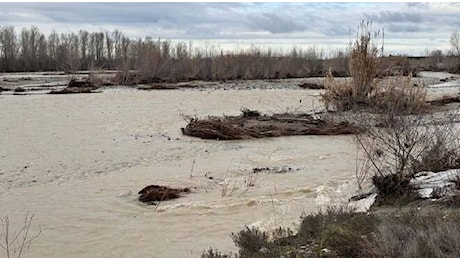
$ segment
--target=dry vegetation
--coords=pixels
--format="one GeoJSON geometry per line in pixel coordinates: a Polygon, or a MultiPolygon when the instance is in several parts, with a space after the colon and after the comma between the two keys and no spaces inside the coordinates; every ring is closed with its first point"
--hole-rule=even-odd
{"type": "MultiPolygon", "coordinates": [[[[115,70],[119,72],[114,82],[121,85],[198,80],[267,79],[301,77],[323,77],[329,67],[333,68],[332,75],[336,77],[353,76],[360,87],[367,88],[368,84],[361,85],[359,75],[349,70],[347,62],[350,55],[355,57],[356,64],[351,64],[354,71],[362,69],[372,74],[375,69],[382,75],[386,76],[398,73],[405,75],[421,70],[445,70],[454,72],[459,70],[458,50],[458,41],[454,33],[451,40],[454,51],[446,55],[439,51],[434,51],[423,58],[397,57],[383,57],[377,64],[372,60],[366,60],[371,63],[361,63],[359,56],[366,53],[358,49],[351,53],[337,50],[326,55],[323,49],[314,46],[303,49],[294,47],[289,52],[282,52],[271,49],[263,49],[255,45],[245,49],[224,52],[219,46],[208,44],[198,47],[191,42],[172,42],[168,40],[155,40],[151,37],[131,39],[118,30],[110,32],[89,32],[81,29],[78,33],[58,33],[54,31],[48,35],[41,33],[37,27],[23,28],[19,32],[12,26],[2,26],[0,30],[0,72],[35,71],[64,71],[68,73],[74,73],[80,70],[115,70]]],[[[377,51],[364,33],[359,47],[371,53],[377,51]]]]}
{"type": "Polygon", "coordinates": [[[260,115],[261,112],[242,109],[242,116],[209,117],[205,119],[189,118],[187,126],[181,130],[183,134],[205,139],[229,140],[272,137],[295,135],[327,135],[350,134],[355,134],[361,132],[360,128],[346,121],[335,122],[327,117],[321,118],[317,116],[306,114],[275,114],[270,116],[264,115],[260,115]]]}
{"type": "Polygon", "coordinates": [[[33,241],[39,237],[41,233],[41,228],[36,234],[30,234],[31,230],[30,230],[34,216],[27,213],[25,217],[22,225],[18,230],[14,231],[11,230],[12,226],[8,215],[0,219],[1,230],[0,235],[0,247],[8,258],[12,257],[16,258],[20,258],[24,252],[28,251],[33,241]]]}
{"type": "MultiPolygon", "coordinates": [[[[339,81],[335,79],[331,69],[327,75],[325,90],[322,98],[328,108],[339,111],[353,111],[351,118],[363,131],[356,135],[358,146],[364,155],[364,163],[357,174],[360,183],[370,178],[378,193],[377,204],[401,205],[420,198],[410,183],[411,177],[422,171],[438,172],[450,169],[460,169],[460,142],[458,128],[459,116],[456,111],[438,116],[427,113],[426,90],[412,83],[410,71],[400,76],[385,80],[379,79],[378,68],[381,62],[380,49],[373,41],[379,36],[378,32],[371,35],[370,24],[362,22],[355,42],[352,46],[349,64],[349,69],[352,79],[339,81]]],[[[270,232],[265,232],[253,227],[232,234],[232,239],[240,251],[236,254],[228,253],[224,254],[211,248],[203,253],[202,257],[373,257],[460,257],[460,232],[459,213],[450,213],[418,211],[385,213],[354,213],[352,209],[330,209],[325,212],[321,212],[302,217],[302,222],[297,232],[288,229],[280,228],[270,232]]],[[[444,200],[444,205],[453,206],[460,205],[459,195],[444,200]]],[[[451,180],[460,194],[459,178],[451,180]]],[[[441,103],[450,101],[445,97],[441,103]]]]}
{"type": "Polygon", "coordinates": [[[438,257],[458,257],[460,253],[460,226],[458,213],[450,213],[432,212],[425,214],[415,211],[376,215],[364,213],[352,213],[352,211],[341,209],[329,209],[324,212],[320,212],[302,217],[302,221],[297,232],[287,229],[279,228],[271,232],[265,232],[255,228],[247,228],[231,235],[234,242],[239,250],[237,254],[229,253],[224,254],[217,250],[211,248],[203,252],[202,257],[240,257],[244,258],[265,257],[279,258],[284,257],[339,257],[343,258],[360,257],[423,257],[427,258],[438,257]]]}
{"type": "Polygon", "coordinates": [[[346,81],[337,81],[333,76],[331,70],[327,73],[325,84],[326,92],[322,95],[322,99],[328,109],[343,111],[354,110],[368,108],[375,112],[381,112],[385,113],[391,110],[406,114],[421,113],[426,107],[426,92],[423,88],[411,83],[411,76],[399,76],[395,79],[390,79],[382,80],[378,78],[378,67],[381,60],[381,51],[383,47],[379,47],[376,41],[379,37],[379,32],[371,33],[371,24],[362,22],[359,28],[357,38],[352,46],[349,62],[349,68],[351,79],[346,81]]]}

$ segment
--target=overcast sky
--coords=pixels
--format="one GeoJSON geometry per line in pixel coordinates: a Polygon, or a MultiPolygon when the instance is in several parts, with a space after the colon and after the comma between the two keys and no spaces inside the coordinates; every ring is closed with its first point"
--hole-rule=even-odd
{"type": "Polygon", "coordinates": [[[303,3],[270,2],[262,3],[237,2],[233,3],[162,3],[158,2],[142,3],[93,3],[89,2],[71,3],[0,3],[0,26],[13,25],[19,28],[35,25],[47,35],[53,28],[58,32],[76,32],[80,29],[91,31],[111,31],[117,28],[130,37],[140,37],[151,36],[155,38],[174,39],[202,39],[196,42],[218,42],[220,47],[243,46],[251,43],[289,47],[295,45],[301,47],[315,45],[326,49],[345,47],[349,39],[349,29],[355,30],[361,20],[372,20],[374,29],[385,28],[385,49],[390,53],[422,54],[426,50],[440,49],[444,51],[448,51],[450,34],[460,26],[460,3],[404,3],[392,2],[380,3],[372,2],[350,3],[313,2],[303,3]]]}

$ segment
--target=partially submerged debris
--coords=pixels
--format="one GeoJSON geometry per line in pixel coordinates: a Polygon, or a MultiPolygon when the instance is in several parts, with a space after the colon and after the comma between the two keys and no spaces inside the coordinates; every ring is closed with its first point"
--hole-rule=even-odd
{"type": "Polygon", "coordinates": [[[320,84],[306,82],[304,83],[298,85],[298,86],[305,89],[323,89],[325,88],[324,85],[320,84]]]}
{"type": "Polygon", "coordinates": [[[68,94],[87,93],[95,93],[92,91],[98,88],[88,79],[84,80],[77,80],[73,79],[69,82],[67,87],[61,90],[54,90],[49,92],[49,94],[68,94]]]}
{"type": "Polygon", "coordinates": [[[428,102],[430,105],[441,106],[451,103],[460,103],[460,95],[452,96],[445,95],[441,97],[441,98],[433,100],[428,102]]]}
{"type": "Polygon", "coordinates": [[[137,87],[137,89],[142,90],[168,90],[177,89],[178,87],[172,85],[158,84],[152,84],[148,85],[142,85],[137,87]]]}
{"type": "Polygon", "coordinates": [[[61,90],[54,90],[49,92],[49,94],[69,94],[86,93],[93,93],[92,89],[88,88],[82,88],[68,87],[61,90]]]}
{"type": "Polygon", "coordinates": [[[244,107],[242,109],[241,107],[242,116],[245,117],[257,117],[261,116],[261,112],[257,110],[252,110],[248,108],[244,107]]]}
{"type": "Polygon", "coordinates": [[[269,167],[256,167],[252,169],[253,173],[265,172],[276,173],[285,173],[294,171],[300,169],[294,169],[290,167],[287,166],[279,167],[276,166],[271,168],[269,167]]]}
{"type": "Polygon", "coordinates": [[[70,80],[68,84],[68,88],[83,88],[96,89],[95,85],[88,79],[84,80],[79,80],[74,79],[70,80]]]}
{"type": "Polygon", "coordinates": [[[25,89],[21,87],[16,87],[18,88],[15,88],[14,92],[17,93],[24,93],[26,90],[25,89]]]}
{"type": "Polygon", "coordinates": [[[270,116],[265,115],[256,117],[235,116],[217,117],[210,117],[203,119],[191,118],[186,127],[181,129],[183,134],[204,139],[230,140],[285,136],[300,135],[326,135],[355,134],[361,132],[360,128],[353,124],[345,121],[340,122],[336,122],[319,118],[312,115],[304,114],[295,115],[293,114],[277,114],[270,116]]]}
{"type": "Polygon", "coordinates": [[[184,83],[153,83],[151,84],[142,84],[137,87],[137,89],[142,90],[173,90],[183,88],[196,88],[196,86],[190,84],[184,83]]]}
{"type": "Polygon", "coordinates": [[[140,191],[137,193],[141,195],[139,197],[139,201],[146,203],[151,203],[155,204],[155,202],[163,201],[168,200],[175,199],[180,197],[182,193],[186,193],[190,192],[190,188],[186,188],[180,189],[170,188],[166,186],[154,185],[149,185],[144,188],[140,191]]]}

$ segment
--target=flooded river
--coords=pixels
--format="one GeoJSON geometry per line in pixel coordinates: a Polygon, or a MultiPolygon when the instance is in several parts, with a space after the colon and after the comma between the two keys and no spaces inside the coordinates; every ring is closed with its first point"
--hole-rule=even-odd
{"type": "Polygon", "coordinates": [[[263,113],[300,112],[320,108],[319,91],[290,88],[256,89],[249,90],[203,89],[140,91],[123,88],[116,88],[93,94],[61,95],[0,96],[0,216],[9,215],[12,230],[17,230],[27,212],[35,214],[31,228],[31,233],[43,231],[23,256],[30,257],[199,257],[203,251],[211,246],[225,252],[237,250],[229,235],[251,225],[267,230],[282,226],[296,227],[302,214],[316,211],[321,207],[345,203],[355,190],[354,180],[356,148],[352,136],[298,136],[235,141],[203,140],[182,135],[180,128],[186,125],[185,116],[238,115],[242,106],[259,110],[263,113]],[[137,192],[150,183],[180,188],[189,186],[193,191],[184,197],[154,206],[138,203],[137,192]],[[253,169],[265,167],[276,170],[254,173],[253,169]]]}

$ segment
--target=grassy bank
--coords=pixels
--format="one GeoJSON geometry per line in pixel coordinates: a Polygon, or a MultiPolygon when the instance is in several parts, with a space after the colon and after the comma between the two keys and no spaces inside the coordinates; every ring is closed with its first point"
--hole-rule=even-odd
{"type": "Polygon", "coordinates": [[[361,257],[460,257],[460,213],[427,212],[423,213],[416,211],[396,212],[385,214],[363,213],[356,213],[343,209],[328,209],[328,210],[301,217],[301,224],[297,231],[279,228],[271,232],[262,231],[257,228],[246,228],[237,233],[232,233],[231,237],[238,248],[238,253],[224,252],[211,248],[203,252],[202,257],[240,257],[244,258],[265,257],[275,258],[288,257],[361,257]]]}

